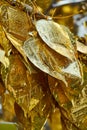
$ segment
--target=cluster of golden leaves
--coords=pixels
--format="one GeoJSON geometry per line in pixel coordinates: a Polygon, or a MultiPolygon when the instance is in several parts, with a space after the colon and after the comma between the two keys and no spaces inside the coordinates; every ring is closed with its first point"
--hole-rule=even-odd
{"type": "MultiPolygon", "coordinates": [[[[2,119],[8,121],[12,121],[16,116],[21,126],[24,130],[39,130],[43,129],[44,123],[48,122],[52,130],[87,130],[87,103],[86,99],[87,95],[87,62],[86,64],[87,58],[87,47],[85,44],[87,37],[84,43],[80,40],[75,39],[74,35],[70,31],[68,28],[55,22],[48,16],[46,16],[40,12],[36,5],[34,1],[22,1],[18,0],[16,1],[7,0],[7,3],[5,0],[1,0],[0,5],[0,63],[1,61],[0,68],[0,95],[2,99],[2,105],[4,110],[2,119]]],[[[38,1],[35,2],[38,4],[38,1]]]]}

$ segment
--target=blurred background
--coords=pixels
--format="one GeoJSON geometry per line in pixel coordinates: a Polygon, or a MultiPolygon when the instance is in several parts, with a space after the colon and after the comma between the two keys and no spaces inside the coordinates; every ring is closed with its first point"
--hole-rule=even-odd
{"type": "Polygon", "coordinates": [[[75,33],[73,34],[79,35],[77,36],[83,37],[86,33],[87,35],[87,1],[85,0],[44,0],[44,2],[40,0],[36,0],[37,6],[38,4],[40,8],[41,7],[42,12],[46,14],[47,15],[48,15],[52,16],[54,20],[60,24],[62,24],[70,28],[71,31],[75,33]]]}

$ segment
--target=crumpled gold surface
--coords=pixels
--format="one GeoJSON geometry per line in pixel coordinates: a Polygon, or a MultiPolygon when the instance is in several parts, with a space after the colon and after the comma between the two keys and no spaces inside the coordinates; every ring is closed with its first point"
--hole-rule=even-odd
{"type": "Polygon", "coordinates": [[[5,4],[6,5],[2,5],[1,8],[1,14],[3,14],[1,21],[2,21],[3,25],[8,32],[13,34],[14,35],[18,36],[19,38],[23,40],[24,38],[24,41],[27,36],[27,34],[29,30],[29,28],[28,19],[26,15],[28,15],[24,12],[20,12],[22,11],[17,8],[16,9],[10,6],[5,4]],[[4,11],[4,15],[3,13],[4,11]]]}
{"type": "Polygon", "coordinates": [[[65,78],[65,74],[69,73],[70,74],[72,75],[70,76],[74,75],[80,79],[81,74],[80,73],[78,61],[72,62],[66,58],[59,54],[58,54],[47,46],[43,41],[38,38],[32,38],[32,37],[24,43],[23,48],[25,53],[31,62],[40,69],[54,77],[58,79],[63,81],[66,85],[67,87],[67,83],[65,78]],[[71,73],[70,69],[72,69],[73,72],[71,73]]]}
{"type": "Polygon", "coordinates": [[[76,40],[72,33],[64,26],[58,24],[50,19],[39,11],[34,2],[22,1],[12,2],[11,0],[7,0],[8,2],[2,0],[0,3],[0,90],[0,94],[2,101],[2,110],[6,112],[2,113],[3,120],[10,121],[16,120],[17,123],[25,130],[38,130],[43,129],[44,124],[48,121],[51,128],[57,130],[87,130],[87,103],[86,99],[87,95],[86,91],[87,91],[87,57],[84,48],[87,46],[82,41],[76,40]],[[81,50],[80,43],[83,47],[81,50]],[[30,11],[30,7],[33,9],[30,11]],[[13,109],[9,109],[10,106],[13,109]],[[12,114],[9,116],[8,114],[12,114]]]}

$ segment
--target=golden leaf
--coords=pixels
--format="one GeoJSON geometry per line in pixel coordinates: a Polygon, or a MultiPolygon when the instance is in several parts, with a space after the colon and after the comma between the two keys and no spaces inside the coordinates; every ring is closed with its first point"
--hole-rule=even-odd
{"type": "Polygon", "coordinates": [[[14,120],[15,116],[16,117],[14,109],[14,104],[15,100],[14,99],[9,93],[9,92],[5,93],[4,93],[2,97],[2,110],[4,111],[3,114],[3,120],[5,121],[9,121],[9,122],[13,120],[14,120]]]}
{"type": "Polygon", "coordinates": [[[5,32],[7,37],[12,44],[23,57],[27,63],[27,58],[22,48],[23,41],[20,40],[16,38],[12,35],[10,33],[6,33],[8,32],[4,29],[5,32]]]}
{"type": "Polygon", "coordinates": [[[57,55],[60,59],[61,56],[56,54],[56,53],[51,50],[45,43],[44,45],[44,42],[37,38],[31,37],[33,38],[31,38],[24,43],[23,48],[25,52],[26,55],[33,64],[43,71],[51,75],[56,78],[61,79],[59,80],[63,80],[64,83],[67,84],[65,80],[64,76],[61,75],[62,72],[60,67],[64,65],[62,64],[65,64],[66,63],[67,65],[66,61],[65,63],[63,63],[61,59],[60,62],[58,58],[57,57],[57,55]],[[58,61],[57,63],[57,59],[58,61]]]}
{"type": "MultiPolygon", "coordinates": [[[[52,124],[50,126],[55,130],[63,129],[66,130],[79,130],[77,129],[86,130],[87,128],[87,100],[86,102],[87,96],[87,67],[86,44],[83,44],[83,42],[79,42],[75,43],[75,38],[68,28],[58,23],[62,21],[64,24],[66,20],[70,24],[69,19],[64,20],[64,18],[57,23],[53,21],[49,16],[46,16],[39,11],[45,12],[48,9],[52,3],[52,0],[45,0],[44,3],[42,1],[36,0],[37,6],[34,0],[15,0],[17,1],[9,0],[1,0],[0,3],[0,48],[1,46],[0,53],[0,62],[3,64],[0,64],[0,95],[3,100],[2,105],[3,103],[3,110],[6,110],[3,114],[4,119],[11,121],[14,117],[16,112],[17,118],[24,130],[39,130],[43,129],[43,125],[47,120],[48,117],[52,124]],[[57,123],[59,123],[63,126],[59,127],[57,123]],[[8,91],[8,96],[5,95],[8,91]],[[9,109],[10,106],[13,109],[9,109]],[[11,114],[9,117],[8,113],[11,114]],[[82,83],[82,78],[84,79],[82,83]],[[15,113],[13,112],[15,108],[15,113]],[[58,120],[60,122],[55,122],[58,120]]],[[[69,12],[74,14],[76,10],[73,10],[68,7],[62,6],[63,12],[68,13],[68,9],[70,10],[69,12]]],[[[55,9],[54,13],[57,13],[57,10],[55,9]]],[[[87,38],[83,41],[86,42],[87,38]]],[[[73,22],[71,17],[71,22],[73,22]]],[[[73,24],[69,25],[72,26],[73,24]]]]}
{"type": "Polygon", "coordinates": [[[80,68],[78,62],[79,61],[72,62],[65,57],[64,57],[61,55],[57,53],[47,46],[42,40],[37,37],[35,38],[36,37],[32,37],[26,41],[25,42],[23,46],[23,49],[26,55],[33,64],[40,69],[46,73],[47,73],[52,76],[60,80],[62,80],[67,86],[66,78],[65,80],[65,75],[67,75],[67,77],[72,75],[73,76],[78,77],[80,80],[81,76],[80,68]]]}
{"type": "MultiPolygon", "coordinates": [[[[26,119],[26,122],[24,126],[27,129],[31,123],[30,128],[33,127],[34,130],[37,126],[38,128],[38,130],[40,130],[43,125],[44,124],[49,112],[51,108],[51,102],[49,94],[47,94],[49,89],[48,90],[47,83],[47,79],[44,74],[39,70],[34,68],[37,68],[30,63],[29,62],[29,66],[31,66],[31,69],[29,70],[27,70],[24,64],[23,64],[19,55],[12,55],[9,57],[10,63],[10,65],[8,71],[7,78],[7,82],[6,86],[10,93],[14,98],[16,102],[20,108],[22,112],[24,117],[23,118],[26,119]],[[32,119],[29,122],[28,118],[32,119]],[[28,125],[26,127],[26,124],[28,121],[28,125]],[[46,104],[46,100],[50,100],[47,102],[46,104]]],[[[20,119],[18,119],[22,122],[24,120],[20,119]]],[[[17,118],[21,118],[22,117],[19,117],[17,118]]],[[[19,115],[20,114],[16,115],[19,116],[19,115]]],[[[17,110],[16,111],[17,113],[17,110]]]]}
{"type": "Polygon", "coordinates": [[[65,56],[71,60],[74,60],[75,59],[74,48],[72,44],[68,34],[67,31],[64,30],[58,23],[48,20],[49,21],[42,19],[40,21],[39,19],[36,23],[36,25],[35,25],[38,32],[43,41],[51,48],[53,49],[60,54],[64,56],[65,56]]]}
{"type": "MultiPolygon", "coordinates": [[[[50,76],[48,76],[49,87],[51,91],[51,92],[58,103],[59,105],[68,111],[69,111],[70,107],[72,106],[71,99],[69,99],[68,95],[65,90],[68,88],[64,86],[64,84],[60,81],[50,76]],[[65,88],[64,90],[63,85],[65,88]]],[[[68,93],[69,93],[69,92],[68,91],[68,93]]]]}
{"type": "Polygon", "coordinates": [[[49,114],[51,109],[52,109],[51,103],[48,96],[46,95],[43,96],[43,97],[37,105],[30,111],[29,115],[28,115],[25,119],[24,114],[21,108],[18,104],[15,104],[15,108],[16,114],[18,118],[18,120],[22,123],[24,130],[37,130],[35,129],[41,130],[42,129],[45,122],[49,114]],[[46,102],[47,101],[49,102],[46,102]]]}
{"type": "MultiPolygon", "coordinates": [[[[60,110],[57,108],[53,112],[51,112],[51,115],[50,115],[49,120],[48,119],[50,126],[52,130],[64,130],[62,129],[62,122],[61,122],[61,113],[60,113],[60,110]]],[[[64,129],[65,130],[65,129],[64,129]]]]}
{"type": "Polygon", "coordinates": [[[1,48],[0,51],[0,61],[5,67],[6,68],[10,67],[9,66],[9,60],[5,55],[5,50],[4,52],[1,48]]]}
{"type": "Polygon", "coordinates": [[[77,46],[77,50],[82,53],[85,54],[87,54],[87,45],[84,45],[82,42],[76,41],[77,46]]]}
{"type": "Polygon", "coordinates": [[[0,7],[1,9],[1,13],[0,11],[1,16],[1,20],[3,25],[7,31],[8,32],[12,34],[16,37],[22,40],[25,40],[28,34],[29,29],[29,25],[28,20],[26,13],[21,10],[18,9],[10,6],[11,5],[5,4],[4,4],[0,7]]]}
{"type": "Polygon", "coordinates": [[[12,47],[8,39],[7,38],[3,29],[3,26],[0,25],[0,44],[1,46],[4,50],[7,56],[8,55],[9,55],[10,50],[11,52],[12,47]]]}

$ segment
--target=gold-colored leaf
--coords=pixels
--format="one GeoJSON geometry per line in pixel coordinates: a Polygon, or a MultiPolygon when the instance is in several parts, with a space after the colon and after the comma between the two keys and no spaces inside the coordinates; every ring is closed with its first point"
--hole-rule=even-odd
{"type": "Polygon", "coordinates": [[[38,38],[31,37],[31,38],[24,43],[23,48],[25,52],[26,55],[33,64],[40,69],[45,72],[51,75],[56,78],[60,79],[61,80],[66,84],[67,84],[65,80],[65,77],[61,74],[62,72],[61,67],[66,63],[67,64],[68,61],[66,62],[67,58],[66,60],[65,58],[65,63],[61,62],[63,61],[58,59],[62,58],[60,57],[62,56],[58,55],[54,52],[42,41],[38,38]]]}
{"type": "Polygon", "coordinates": [[[3,26],[0,25],[0,45],[4,50],[7,56],[8,55],[9,55],[10,50],[11,52],[12,47],[8,39],[7,38],[3,29],[3,26]]]}
{"type": "Polygon", "coordinates": [[[87,93],[87,66],[81,59],[81,62],[83,66],[83,71],[84,79],[84,83],[83,83],[81,87],[80,85],[81,90],[78,95],[74,97],[73,101],[73,105],[71,110],[71,114],[73,118],[74,122],[79,128],[79,129],[83,130],[87,129],[87,115],[86,117],[87,113],[87,99],[86,101],[87,93]]]}
{"type": "Polygon", "coordinates": [[[43,97],[37,105],[32,109],[26,119],[24,116],[24,114],[22,110],[18,105],[19,104],[15,104],[15,108],[16,114],[18,118],[18,119],[22,124],[24,128],[24,130],[37,130],[35,129],[40,130],[42,129],[45,122],[49,114],[51,109],[52,109],[52,106],[50,105],[52,105],[50,101],[48,96],[46,95],[43,96],[43,97]],[[49,102],[46,102],[47,101],[49,102]]]}
{"type": "Polygon", "coordinates": [[[40,69],[46,73],[47,73],[52,76],[60,80],[62,80],[67,86],[66,78],[65,80],[65,76],[66,74],[68,78],[71,75],[79,78],[80,79],[81,79],[81,75],[80,68],[79,64],[77,60],[74,62],[72,62],[65,57],[64,57],[61,55],[57,53],[47,46],[42,40],[37,37],[35,38],[36,37],[32,37],[26,41],[25,42],[23,46],[23,49],[26,55],[33,64],[40,69]]]}
{"type": "Polygon", "coordinates": [[[70,111],[68,109],[72,106],[71,99],[69,99],[68,94],[66,92],[68,91],[64,91],[68,88],[64,86],[64,84],[60,81],[50,76],[48,76],[49,87],[51,91],[51,92],[58,103],[59,105],[68,111],[70,111]],[[65,88],[64,90],[63,85],[65,88]]]}
{"type": "Polygon", "coordinates": [[[87,37],[83,38],[78,38],[78,42],[73,35],[67,27],[59,24],[60,22],[64,24],[68,22],[69,27],[73,29],[73,15],[80,12],[80,8],[77,4],[74,8],[75,10],[69,6],[63,6],[57,9],[53,9],[51,14],[55,16],[61,15],[59,17],[50,17],[41,13],[42,12],[49,11],[51,7],[56,4],[51,5],[53,1],[51,0],[45,0],[44,2],[39,0],[31,0],[1,0],[0,3],[0,65],[0,94],[2,101],[2,105],[0,104],[4,111],[2,116],[2,120],[13,121],[14,117],[17,116],[17,120],[24,130],[39,130],[43,129],[43,126],[49,117],[51,129],[53,130],[57,130],[61,129],[66,130],[87,130],[87,68],[87,46],[86,48],[87,37]],[[57,23],[52,20],[53,19],[55,20],[56,18],[58,19],[57,23]],[[58,126],[59,123],[63,126],[58,126]],[[83,42],[80,40],[83,39],[83,42]]]}
{"type": "Polygon", "coordinates": [[[0,61],[5,67],[6,68],[10,67],[9,66],[9,60],[5,55],[5,51],[1,49],[0,50],[0,61]]]}
{"type": "Polygon", "coordinates": [[[61,116],[61,114],[59,110],[59,109],[56,108],[52,113],[51,111],[51,114],[49,118],[49,123],[52,130],[62,130],[61,116]]]}
{"type": "Polygon", "coordinates": [[[14,101],[15,101],[13,97],[7,92],[8,93],[4,93],[4,95],[2,97],[2,106],[3,116],[3,120],[6,121],[10,121],[14,120],[15,116],[16,117],[14,109],[14,101]]]}
{"type": "Polygon", "coordinates": [[[10,93],[12,94],[16,101],[22,108],[25,114],[25,117],[27,112],[28,112],[29,106],[29,98],[30,100],[29,94],[29,90],[28,86],[29,84],[27,80],[27,75],[26,68],[20,59],[20,56],[18,55],[11,55],[9,58],[10,61],[10,65],[8,69],[8,73],[6,78],[7,78],[6,86],[10,93]]]}
{"type": "Polygon", "coordinates": [[[1,13],[0,11],[1,15],[1,20],[3,24],[3,25],[7,31],[8,32],[12,34],[16,37],[17,37],[22,40],[25,40],[28,34],[29,29],[29,25],[28,20],[26,13],[21,10],[18,9],[10,6],[11,5],[5,4],[4,3],[1,7],[1,13]]]}
{"type": "Polygon", "coordinates": [[[78,41],[76,41],[77,46],[77,50],[82,53],[85,54],[87,54],[87,45],[85,45],[82,43],[78,41]]]}
{"type": "Polygon", "coordinates": [[[11,56],[10,59],[10,69],[8,70],[7,83],[7,87],[9,91],[13,96],[16,102],[15,110],[18,118],[19,120],[22,124],[25,129],[26,130],[35,130],[37,128],[39,130],[41,129],[44,124],[49,113],[52,108],[52,103],[50,97],[50,93],[48,88],[47,79],[44,74],[40,70],[36,69],[35,70],[35,65],[33,68],[33,66],[30,62],[29,66],[30,65],[32,69],[28,70],[26,70],[25,66],[23,64],[20,59],[18,55],[14,56],[11,56]],[[46,102],[47,101],[49,102],[46,102]]]}
{"type": "Polygon", "coordinates": [[[37,130],[35,129],[41,130],[41,129],[43,126],[52,108],[52,106],[50,105],[52,105],[49,99],[48,95],[45,95],[43,98],[31,112],[30,117],[31,115],[32,125],[32,130],[37,130]]]}
{"type": "Polygon", "coordinates": [[[60,54],[70,59],[70,60],[74,60],[75,59],[74,48],[72,44],[68,34],[67,31],[64,30],[58,23],[48,20],[49,21],[42,19],[40,21],[39,19],[36,23],[36,28],[39,34],[42,39],[49,47],[53,49],[60,54]]]}
{"type": "Polygon", "coordinates": [[[6,33],[8,32],[4,29],[8,39],[9,39],[12,44],[19,52],[23,57],[27,63],[27,59],[26,55],[25,55],[23,50],[22,47],[23,42],[20,40],[16,38],[12,35],[10,33],[6,33]]]}

